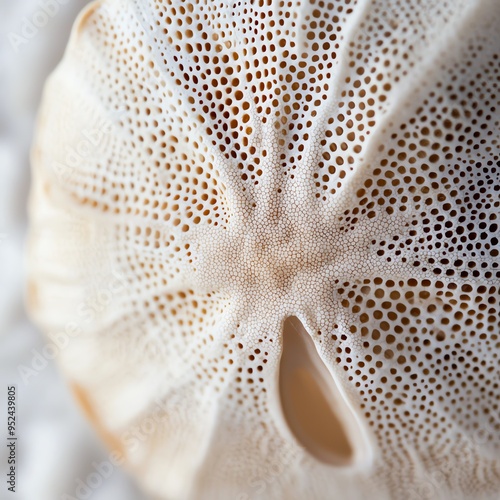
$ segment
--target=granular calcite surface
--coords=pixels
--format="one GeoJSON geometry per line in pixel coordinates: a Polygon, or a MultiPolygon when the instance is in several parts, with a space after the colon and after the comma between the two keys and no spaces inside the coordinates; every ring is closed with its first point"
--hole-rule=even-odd
{"type": "Polygon", "coordinates": [[[91,4],[78,18],[64,58],[47,83],[32,155],[31,231],[28,249],[28,304],[35,321],[47,334],[68,337],[57,358],[89,418],[148,494],[160,499],[317,500],[350,499],[496,499],[500,496],[499,277],[500,2],[493,0],[416,1],[240,0],[229,1],[105,0],[91,4]]]}

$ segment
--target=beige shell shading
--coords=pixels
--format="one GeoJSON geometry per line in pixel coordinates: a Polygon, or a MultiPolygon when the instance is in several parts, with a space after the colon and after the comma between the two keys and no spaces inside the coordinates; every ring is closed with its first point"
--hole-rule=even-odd
{"type": "Polygon", "coordinates": [[[57,359],[90,417],[148,494],[157,499],[277,500],[498,499],[500,494],[499,247],[500,188],[500,3],[496,0],[342,0],[199,0],[106,0],[91,4],[77,19],[65,57],[46,85],[34,149],[29,250],[29,306],[36,323],[50,335],[66,335],[69,340],[57,359]]]}

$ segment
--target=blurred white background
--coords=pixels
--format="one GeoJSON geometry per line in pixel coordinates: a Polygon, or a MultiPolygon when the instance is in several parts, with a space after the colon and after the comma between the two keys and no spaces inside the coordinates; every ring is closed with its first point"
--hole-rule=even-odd
{"type": "Polygon", "coordinates": [[[74,499],[105,500],[139,500],[144,498],[124,471],[116,468],[108,478],[102,478],[102,484],[89,490],[78,488],[94,471],[93,461],[99,463],[107,459],[108,454],[78,408],[58,371],[57,360],[52,360],[35,375],[23,378],[20,374],[20,366],[31,368],[36,353],[41,351],[47,342],[26,317],[23,304],[23,249],[27,226],[26,206],[30,180],[29,152],[36,114],[45,79],[61,58],[74,20],[87,1],[81,0],[0,0],[0,406],[1,466],[0,499],[45,500],[74,499]],[[11,385],[17,385],[17,493],[7,491],[7,387],[11,385]]]}

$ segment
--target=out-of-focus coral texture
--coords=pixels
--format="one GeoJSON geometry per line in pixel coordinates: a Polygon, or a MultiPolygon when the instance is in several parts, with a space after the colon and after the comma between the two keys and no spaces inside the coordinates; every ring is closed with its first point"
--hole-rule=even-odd
{"type": "Polygon", "coordinates": [[[61,58],[74,20],[87,0],[0,0],[0,396],[1,418],[0,435],[5,436],[7,423],[7,387],[15,384],[17,395],[17,477],[15,495],[8,491],[6,481],[8,449],[2,444],[0,455],[1,472],[0,499],[15,498],[26,500],[51,500],[63,498],[90,498],[94,500],[139,500],[144,498],[124,471],[117,468],[92,478],[97,486],[90,491],[83,486],[98,465],[106,461],[107,452],[77,407],[57,368],[57,359],[47,359],[47,340],[28,322],[23,303],[23,254],[27,224],[26,206],[30,179],[29,153],[37,110],[45,80],[61,58]]]}

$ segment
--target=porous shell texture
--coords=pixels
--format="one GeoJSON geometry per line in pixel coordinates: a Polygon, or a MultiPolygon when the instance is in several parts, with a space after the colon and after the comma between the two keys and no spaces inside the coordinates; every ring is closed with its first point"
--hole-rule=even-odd
{"type": "Polygon", "coordinates": [[[499,256],[500,2],[496,0],[289,0],[105,0],[91,4],[78,18],[64,58],[46,85],[34,148],[30,216],[28,304],[34,319],[55,343],[61,366],[94,424],[149,494],[158,499],[316,500],[345,499],[497,499],[500,491],[499,256]],[[366,447],[362,459],[347,467],[321,461],[295,437],[284,415],[279,387],[284,321],[294,315],[314,342],[317,353],[350,408],[366,447]]]}

